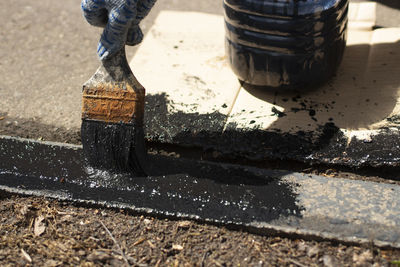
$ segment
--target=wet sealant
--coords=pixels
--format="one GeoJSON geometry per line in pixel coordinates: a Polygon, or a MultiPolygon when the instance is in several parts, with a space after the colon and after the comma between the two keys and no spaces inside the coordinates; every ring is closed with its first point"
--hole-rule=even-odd
{"type": "Polygon", "coordinates": [[[182,219],[189,219],[227,225],[233,225],[259,233],[282,233],[292,235],[349,242],[367,243],[372,240],[377,246],[387,246],[400,247],[400,201],[396,196],[400,193],[400,189],[394,185],[326,178],[285,171],[272,171],[237,165],[221,164],[155,155],[148,155],[150,177],[135,177],[126,173],[114,173],[89,167],[85,163],[80,146],[38,142],[7,137],[0,137],[0,190],[27,195],[38,195],[85,204],[93,204],[124,209],[156,216],[164,216],[182,219]]]}
{"type": "MultiPolygon", "coordinates": [[[[289,160],[309,164],[325,164],[333,166],[355,168],[400,168],[400,133],[398,127],[388,128],[383,128],[368,142],[354,138],[350,140],[340,128],[336,126],[334,120],[321,124],[313,131],[282,132],[272,129],[239,129],[235,123],[225,124],[229,116],[216,111],[204,114],[185,112],[181,111],[169,112],[167,107],[174,107],[167,95],[163,94],[146,95],[146,107],[144,121],[146,138],[149,142],[199,148],[205,152],[214,152],[222,158],[256,161],[275,160],[289,160]]],[[[300,94],[291,100],[299,103],[300,110],[309,112],[310,118],[315,119],[316,110],[313,104],[307,105],[302,102],[300,94]]],[[[284,116],[289,112],[299,112],[291,110],[276,116],[284,116]]]]}

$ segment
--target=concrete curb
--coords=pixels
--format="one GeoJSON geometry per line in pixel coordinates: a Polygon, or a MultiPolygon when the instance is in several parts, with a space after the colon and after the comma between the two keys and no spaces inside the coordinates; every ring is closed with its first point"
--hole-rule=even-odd
{"type": "Polygon", "coordinates": [[[377,246],[400,248],[400,198],[400,188],[395,185],[333,178],[282,171],[272,171],[236,165],[211,163],[153,155],[149,155],[149,161],[153,170],[150,177],[132,177],[127,174],[112,174],[85,166],[80,147],[0,136],[0,190],[24,195],[43,196],[82,204],[124,209],[143,214],[180,219],[193,219],[199,221],[238,227],[261,234],[273,234],[294,236],[311,239],[330,240],[349,243],[372,243],[377,246]]]}

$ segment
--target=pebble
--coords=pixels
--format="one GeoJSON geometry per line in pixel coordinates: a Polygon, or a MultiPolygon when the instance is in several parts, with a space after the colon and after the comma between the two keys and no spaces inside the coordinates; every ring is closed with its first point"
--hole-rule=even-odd
{"type": "Polygon", "coordinates": [[[353,255],[353,262],[357,265],[364,265],[373,260],[373,256],[371,251],[369,250],[367,250],[358,255],[359,254],[355,253],[353,255]]]}
{"type": "Polygon", "coordinates": [[[320,251],[318,247],[314,246],[314,247],[309,248],[307,252],[307,256],[309,257],[313,257],[318,255],[320,251]]]}
{"type": "Polygon", "coordinates": [[[322,257],[322,261],[324,265],[324,266],[329,267],[334,267],[339,266],[339,264],[336,258],[330,255],[325,255],[322,257]]]}
{"type": "Polygon", "coordinates": [[[307,246],[305,242],[302,242],[297,245],[297,249],[302,252],[306,252],[309,247],[307,246]]]}

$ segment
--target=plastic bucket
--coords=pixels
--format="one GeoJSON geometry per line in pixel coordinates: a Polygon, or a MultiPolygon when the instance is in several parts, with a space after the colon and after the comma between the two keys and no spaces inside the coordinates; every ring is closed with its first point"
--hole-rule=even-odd
{"type": "Polygon", "coordinates": [[[335,73],[342,59],[346,43],[347,26],[348,0],[224,0],[225,23],[226,29],[226,50],[232,69],[239,79],[249,84],[277,89],[299,90],[323,83],[330,79],[335,73]]]}

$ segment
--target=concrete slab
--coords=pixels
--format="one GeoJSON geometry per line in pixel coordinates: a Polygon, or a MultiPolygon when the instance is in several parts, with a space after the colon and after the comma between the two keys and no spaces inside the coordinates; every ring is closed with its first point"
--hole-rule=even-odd
{"type": "MultiPolygon", "coordinates": [[[[101,29],[92,27],[85,22],[81,13],[79,0],[52,1],[48,0],[33,1],[25,0],[15,1],[5,0],[0,2],[0,55],[0,133],[18,136],[22,136],[72,142],[79,142],[79,138],[82,84],[94,73],[98,66],[95,51],[101,29]]],[[[169,117],[171,128],[172,121],[176,121],[176,129],[170,131],[175,132],[174,143],[199,146],[227,152],[235,150],[237,154],[255,158],[260,157],[257,148],[262,148],[261,158],[268,157],[265,144],[275,139],[275,159],[282,151],[282,158],[294,158],[294,151],[291,157],[287,154],[300,147],[304,147],[313,157],[312,150],[330,157],[326,158],[332,163],[337,156],[343,163],[343,152],[352,153],[348,148],[345,152],[348,141],[338,142],[332,139],[332,143],[341,148],[340,152],[329,153],[330,149],[323,150],[314,148],[318,143],[311,144],[306,140],[302,146],[298,137],[289,136],[286,140],[292,138],[293,142],[285,142],[293,145],[280,149],[276,145],[280,143],[282,135],[271,135],[263,139],[255,132],[253,141],[246,141],[252,137],[244,135],[241,141],[232,142],[232,138],[226,135],[221,137],[220,129],[226,127],[222,122],[227,120],[225,108],[211,114],[195,113],[190,116],[177,116],[169,117]],[[200,129],[194,124],[200,125],[211,124],[212,133],[204,131],[193,133],[190,129],[200,129]],[[189,131],[184,129],[184,120],[191,121],[189,131]],[[248,153],[251,146],[254,153],[248,153]]],[[[222,6],[219,1],[207,0],[197,1],[176,0],[172,1],[158,1],[151,13],[142,23],[145,33],[149,32],[155,20],[162,11],[198,12],[222,15],[222,6]]],[[[370,154],[376,154],[377,162],[395,162],[396,152],[396,143],[399,139],[397,134],[389,135],[382,133],[391,141],[387,144],[374,142],[361,146],[365,157],[370,154]],[[385,155],[378,155],[380,150],[385,150],[385,155]]],[[[377,25],[384,27],[398,27],[400,23],[399,0],[378,0],[376,17],[377,25]]],[[[150,136],[154,141],[171,140],[164,126],[155,114],[166,114],[167,104],[163,97],[158,97],[158,104],[164,108],[155,108],[149,118],[155,118],[154,124],[160,127],[153,131],[158,134],[150,136]]],[[[130,58],[136,53],[136,47],[128,47],[127,52],[130,58]]],[[[357,11],[359,22],[367,11],[357,11]]],[[[332,126],[325,131],[331,133],[337,132],[337,127],[332,126]]],[[[359,151],[357,143],[352,144],[354,151],[359,151]]],[[[360,140],[359,143],[369,142],[370,138],[360,140]]],[[[396,121],[396,115],[388,120],[396,121]]],[[[305,151],[299,159],[304,160],[305,151]]],[[[234,135],[241,137],[240,133],[235,132],[234,135]]],[[[198,38],[197,42],[202,43],[202,39],[198,38]]],[[[363,164],[359,159],[356,164],[363,164]]],[[[387,128],[388,133],[394,132],[387,128]]],[[[217,26],[221,31],[223,26],[217,26]]],[[[363,132],[367,137],[369,132],[363,132]]]]}
{"type": "Polygon", "coordinates": [[[39,142],[0,136],[0,190],[20,194],[50,197],[86,205],[98,205],[128,210],[142,214],[183,219],[189,219],[238,227],[246,230],[263,234],[276,234],[296,237],[338,241],[379,246],[400,248],[400,189],[398,185],[332,178],[284,171],[272,171],[235,165],[219,164],[159,156],[149,156],[149,161],[154,167],[150,177],[132,177],[126,174],[112,174],[85,166],[81,146],[39,142]]]}
{"type": "MultiPolygon", "coordinates": [[[[399,99],[400,81],[397,74],[400,70],[399,62],[400,40],[400,28],[385,28],[373,30],[375,3],[364,3],[350,5],[350,20],[347,46],[343,61],[335,78],[326,85],[314,91],[296,94],[268,92],[252,88],[242,88],[229,118],[226,129],[230,131],[259,131],[258,135],[264,135],[263,141],[272,135],[280,134],[279,150],[270,140],[264,147],[276,151],[264,153],[265,157],[277,155],[282,158],[286,150],[290,159],[304,160],[353,166],[368,165],[372,166],[397,165],[399,156],[396,149],[383,150],[383,145],[389,141],[392,146],[398,146],[397,139],[399,133],[396,120],[392,120],[399,112],[398,103],[399,99]],[[357,153],[354,153],[354,147],[357,147],[357,153]],[[288,141],[294,139],[298,141],[288,141]]],[[[271,139],[276,142],[276,138],[271,139]]]]}
{"type": "Polygon", "coordinates": [[[377,6],[375,2],[366,2],[360,1],[362,2],[351,2],[350,5],[348,13],[349,23],[349,28],[355,29],[354,28],[360,29],[371,30],[376,24],[376,20],[377,6]]]}
{"type": "Polygon", "coordinates": [[[149,92],[146,120],[148,138],[159,142],[186,145],[194,145],[214,150],[220,155],[246,157],[252,159],[288,159],[356,166],[367,165],[371,166],[398,165],[399,152],[395,150],[381,151],[382,145],[391,137],[391,146],[400,145],[396,140],[399,135],[397,119],[399,110],[398,97],[400,82],[398,78],[400,54],[400,28],[374,28],[376,17],[376,3],[369,2],[350,4],[348,43],[343,62],[335,78],[326,85],[316,90],[303,93],[289,93],[271,92],[255,88],[242,88],[235,90],[238,85],[236,77],[231,73],[223,55],[223,18],[213,15],[190,13],[162,12],[132,62],[132,68],[149,92]]]}
{"type": "Polygon", "coordinates": [[[227,116],[232,108],[235,99],[240,88],[240,84],[228,66],[224,49],[224,37],[223,18],[220,16],[202,13],[188,12],[162,11],[157,18],[132,61],[130,65],[137,78],[145,86],[147,96],[146,119],[150,139],[154,139],[156,135],[165,142],[172,143],[182,132],[195,135],[202,131],[214,133],[221,133],[227,116]],[[180,119],[181,112],[192,119],[180,119]],[[214,114],[219,114],[211,123],[210,118],[214,114]]]}

